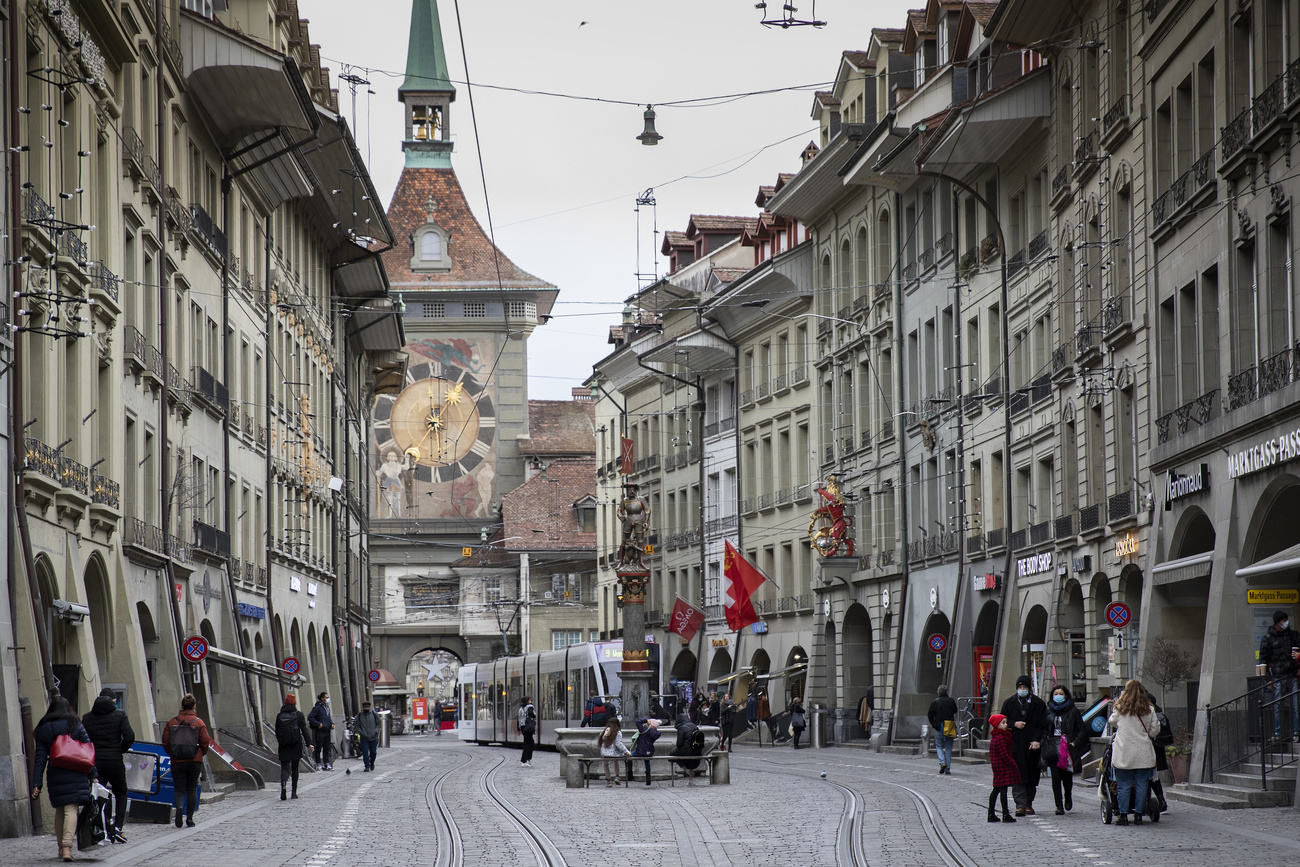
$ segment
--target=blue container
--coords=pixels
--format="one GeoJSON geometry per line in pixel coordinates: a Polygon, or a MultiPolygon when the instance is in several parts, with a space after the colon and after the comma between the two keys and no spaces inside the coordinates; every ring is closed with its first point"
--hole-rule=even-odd
{"type": "MultiPolygon", "coordinates": [[[[156,818],[158,811],[143,805],[169,810],[174,803],[174,785],[171,773],[171,758],[160,743],[143,742],[137,740],[131,749],[123,754],[127,774],[128,800],[133,803],[131,807],[133,815],[153,814],[156,818]]],[[[200,806],[202,785],[200,781],[198,788],[200,806]]],[[[167,816],[163,816],[162,821],[166,821],[167,816]]]]}

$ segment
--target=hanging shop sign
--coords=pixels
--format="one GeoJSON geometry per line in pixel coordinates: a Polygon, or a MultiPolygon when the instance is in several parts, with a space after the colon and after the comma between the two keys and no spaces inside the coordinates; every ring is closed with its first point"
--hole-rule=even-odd
{"type": "Polygon", "coordinates": [[[1254,605],[1275,605],[1300,603],[1300,589],[1280,589],[1247,589],[1247,603],[1254,605]]]}
{"type": "Polygon", "coordinates": [[[1049,551],[1017,560],[1018,574],[1023,577],[1039,574],[1050,571],[1053,566],[1053,553],[1049,551]]]}
{"type": "Polygon", "coordinates": [[[266,609],[263,607],[244,602],[237,602],[237,613],[242,616],[248,617],[259,620],[264,620],[266,617],[266,609]]]}
{"type": "Polygon", "coordinates": [[[722,638],[716,638],[712,639],[711,643],[713,647],[725,647],[729,645],[729,638],[724,637],[722,638]]]}
{"type": "Polygon", "coordinates": [[[1138,539],[1136,535],[1130,533],[1117,540],[1115,544],[1115,553],[1118,558],[1123,558],[1136,555],[1138,551],[1138,539]]]}
{"type": "Polygon", "coordinates": [[[1234,454],[1228,456],[1228,475],[1231,480],[1253,474],[1300,457],[1300,428],[1266,440],[1234,454]]]}
{"type": "Polygon", "coordinates": [[[1001,589],[1002,584],[1001,580],[1001,576],[993,572],[981,574],[975,574],[972,576],[973,588],[976,591],[993,591],[1001,589]]]}
{"type": "Polygon", "coordinates": [[[1072,568],[1075,573],[1088,573],[1092,571],[1091,555],[1081,555],[1072,559],[1071,564],[1072,568]]]}
{"type": "Polygon", "coordinates": [[[1180,475],[1170,468],[1166,476],[1165,495],[1166,493],[1165,507],[1166,511],[1172,510],[1172,501],[1194,494],[1208,490],[1210,485],[1208,464],[1201,464],[1195,472],[1185,475],[1180,475]]]}

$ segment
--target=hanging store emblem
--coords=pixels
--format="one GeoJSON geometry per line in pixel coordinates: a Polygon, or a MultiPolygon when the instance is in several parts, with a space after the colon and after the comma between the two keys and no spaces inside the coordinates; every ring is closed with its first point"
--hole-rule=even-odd
{"type": "Polygon", "coordinates": [[[1115,541],[1115,553],[1118,558],[1122,558],[1130,556],[1136,555],[1138,551],[1138,537],[1133,534],[1129,534],[1115,541]]]}
{"type": "Polygon", "coordinates": [[[1000,576],[996,573],[992,572],[988,573],[972,575],[973,587],[975,591],[991,591],[1001,589],[1001,581],[1000,576]]]}
{"type": "Polygon", "coordinates": [[[1017,560],[1018,574],[1022,577],[1039,574],[1050,571],[1053,565],[1053,552],[1046,552],[1041,554],[1035,555],[1017,560]]]}
{"type": "Polygon", "coordinates": [[[1228,475],[1231,480],[1256,473],[1274,466],[1300,457],[1300,428],[1266,440],[1260,443],[1228,457],[1228,475]]]}
{"type": "Polygon", "coordinates": [[[1178,475],[1173,469],[1169,470],[1166,476],[1166,495],[1165,510],[1170,512],[1174,500],[1210,489],[1208,464],[1201,464],[1196,472],[1186,475],[1178,475]]]}

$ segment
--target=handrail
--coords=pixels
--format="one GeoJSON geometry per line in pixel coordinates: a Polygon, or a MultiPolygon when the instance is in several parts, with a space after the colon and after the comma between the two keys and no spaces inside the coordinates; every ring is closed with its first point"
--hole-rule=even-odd
{"type": "Polygon", "coordinates": [[[1206,705],[1206,751],[1205,758],[1210,782],[1218,772],[1227,772],[1248,763],[1257,756],[1260,766],[1261,787],[1266,789],[1268,772],[1295,762],[1295,756],[1288,752],[1288,761],[1278,762],[1270,760],[1270,748],[1276,745],[1271,736],[1271,707],[1281,701],[1288,700],[1300,689],[1266,701],[1264,696],[1269,678],[1259,678],[1258,684],[1247,692],[1214,706],[1206,705]]]}

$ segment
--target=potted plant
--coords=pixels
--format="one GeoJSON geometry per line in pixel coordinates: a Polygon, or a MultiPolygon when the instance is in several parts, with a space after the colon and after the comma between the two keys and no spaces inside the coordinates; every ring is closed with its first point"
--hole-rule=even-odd
{"type": "Polygon", "coordinates": [[[1175,784],[1187,782],[1192,749],[1191,737],[1185,726],[1180,724],[1176,729],[1173,735],[1173,743],[1166,750],[1166,756],[1175,784]]]}

